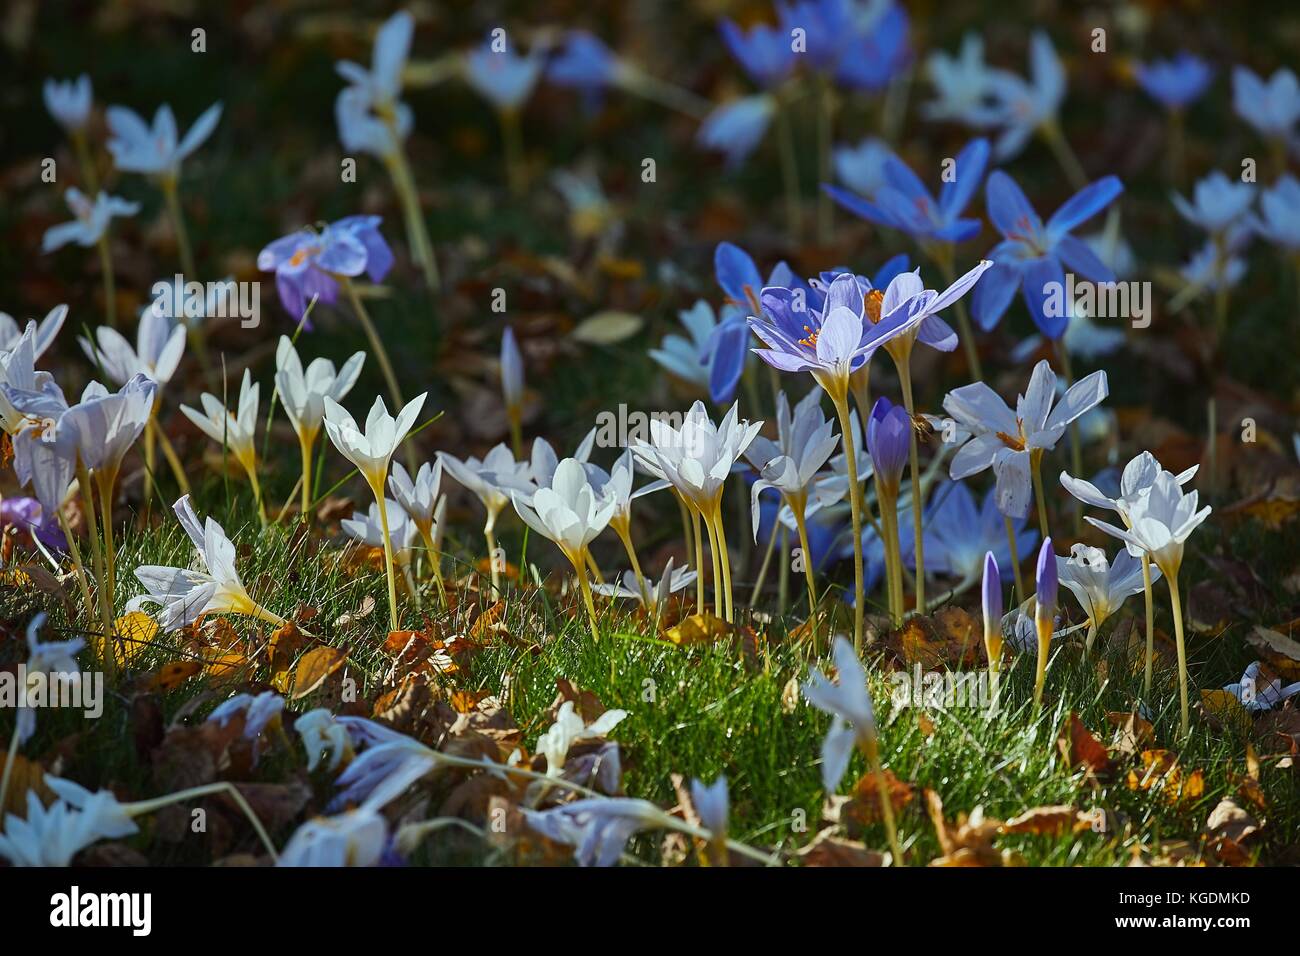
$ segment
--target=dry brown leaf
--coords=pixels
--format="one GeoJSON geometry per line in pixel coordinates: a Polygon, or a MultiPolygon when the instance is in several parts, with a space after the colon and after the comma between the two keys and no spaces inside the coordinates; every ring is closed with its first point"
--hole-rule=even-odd
{"type": "Polygon", "coordinates": [[[1080,813],[1071,805],[1058,805],[1033,808],[1017,815],[1004,823],[999,830],[1003,833],[1021,833],[1056,836],[1073,830],[1079,821],[1080,813]]]}
{"type": "MultiPolygon", "coordinates": [[[[0,819],[10,813],[22,818],[26,817],[28,791],[33,791],[47,805],[55,796],[46,784],[44,770],[40,764],[15,753],[9,777],[9,789],[5,797],[4,803],[0,808],[0,819]]],[[[6,754],[0,749],[0,774],[3,774],[6,763],[6,754]]]]}
{"type": "Polygon", "coordinates": [[[302,656],[295,669],[291,699],[296,700],[303,698],[319,688],[326,680],[341,669],[346,662],[351,647],[335,648],[328,646],[322,646],[313,649],[302,656]]]}
{"type": "Polygon", "coordinates": [[[1075,713],[1071,712],[1068,719],[1067,726],[1063,728],[1058,738],[1058,746],[1071,768],[1085,767],[1090,773],[1102,776],[1110,770],[1110,759],[1107,750],[1087,728],[1075,713]]]}
{"type": "Polygon", "coordinates": [[[683,620],[666,632],[666,637],[671,643],[681,646],[705,643],[713,643],[730,634],[731,626],[726,621],[707,612],[692,615],[683,620]]]}

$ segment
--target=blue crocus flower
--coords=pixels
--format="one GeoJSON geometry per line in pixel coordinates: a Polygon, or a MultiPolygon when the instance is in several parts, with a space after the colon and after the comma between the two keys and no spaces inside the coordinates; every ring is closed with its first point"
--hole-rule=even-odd
{"type": "Polygon", "coordinates": [[[1083,241],[1072,235],[1072,230],[1108,206],[1124,189],[1117,177],[1110,175],[1083,188],[1067,201],[1050,218],[1045,227],[1016,182],[1000,169],[989,175],[986,187],[986,206],[990,219],[1005,238],[987,256],[994,262],[974,291],[971,310],[980,327],[986,331],[997,325],[1019,287],[1035,324],[1052,341],[1060,338],[1069,323],[1068,309],[1060,315],[1046,315],[1045,303],[1053,289],[1064,289],[1064,268],[1095,282],[1115,282],[1114,274],[1083,241]]]}
{"type": "Polygon", "coordinates": [[[1174,59],[1158,60],[1136,66],[1136,77],[1139,84],[1146,93],[1169,110],[1181,110],[1200,98],[1208,86],[1213,76],[1213,70],[1205,61],[1183,50],[1174,59]]]}
{"type": "Polygon", "coordinates": [[[875,137],[866,137],[856,146],[837,146],[833,153],[833,164],[837,178],[855,192],[870,200],[885,183],[884,170],[885,161],[893,154],[883,140],[875,137]]]}
{"type": "MultiPolygon", "coordinates": [[[[772,487],[759,492],[759,522],[756,540],[760,546],[765,547],[773,534],[779,535],[783,525],[789,531],[788,540],[797,544],[796,531],[793,513],[783,506],[779,493],[772,487]],[[786,516],[786,520],[777,520],[783,510],[786,516]]],[[[843,522],[828,517],[823,512],[815,516],[810,514],[806,522],[813,571],[820,571],[827,565],[828,559],[839,557],[834,546],[836,539],[844,531],[843,522]]],[[[758,476],[749,471],[744,477],[747,484],[752,484],[758,476]]]]}
{"type": "Polygon", "coordinates": [[[617,57],[604,42],[588,31],[574,30],[568,32],[559,53],[551,60],[546,69],[546,78],[555,85],[590,93],[595,93],[614,83],[621,65],[617,57]]]}
{"type": "Polygon", "coordinates": [[[729,19],[723,19],[720,23],[720,32],[729,50],[755,84],[766,90],[774,87],[788,77],[794,68],[796,54],[792,47],[790,35],[779,28],[759,23],[746,32],[729,19]]]}
{"type": "Polygon", "coordinates": [[[720,405],[732,402],[748,356],[749,328],[744,319],[744,312],[756,314],[761,311],[760,294],[765,285],[789,287],[801,285],[785,261],[777,263],[765,284],[752,256],[730,242],[721,242],[715,250],[715,277],[734,309],[724,309],[722,320],[711,330],[700,351],[700,360],[709,370],[708,382],[711,400],[720,405]]]}
{"type": "Polygon", "coordinates": [[[1292,251],[1300,250],[1300,182],[1288,174],[1278,179],[1272,188],[1262,193],[1260,202],[1261,220],[1257,226],[1258,232],[1276,245],[1292,251]]]}
{"type": "Polygon", "coordinates": [[[953,576],[964,582],[977,580],[981,573],[985,554],[992,552],[1000,568],[1020,563],[1032,553],[1038,539],[1038,531],[1025,527],[1027,518],[1011,519],[1018,551],[1015,562],[1011,561],[1010,546],[1005,528],[1005,518],[997,508],[996,489],[991,487],[979,508],[969,487],[964,482],[948,480],[937,486],[926,512],[925,530],[923,536],[927,571],[953,576]]]}
{"type": "Polygon", "coordinates": [[[1176,193],[1172,194],[1172,200],[1177,210],[1184,219],[1212,234],[1221,233],[1247,219],[1255,196],[1255,186],[1251,183],[1230,180],[1223,172],[1217,170],[1195,183],[1191,202],[1176,193]]]}
{"type": "Polygon", "coordinates": [[[777,3],[777,11],[780,30],[789,42],[795,37],[795,30],[802,30],[804,43],[801,59],[809,64],[813,70],[828,75],[833,75],[843,56],[854,25],[851,0],[801,0],[794,3],[777,3]]]}
{"type": "Polygon", "coordinates": [[[1233,70],[1233,104],[1236,114],[1267,138],[1287,140],[1300,116],[1300,83],[1292,70],[1285,68],[1277,70],[1267,82],[1247,68],[1238,67],[1233,70]]]}
{"type": "Polygon", "coordinates": [[[894,77],[907,66],[910,57],[908,16],[900,4],[889,1],[878,14],[859,21],[840,58],[835,73],[836,82],[848,88],[876,92],[885,88],[894,77]]]}
{"type": "Polygon", "coordinates": [[[725,153],[727,169],[735,169],[753,152],[767,131],[777,106],[775,98],[767,94],[757,94],[736,99],[716,107],[706,118],[697,131],[696,140],[703,147],[725,153]]]}
{"type": "Polygon", "coordinates": [[[952,181],[944,182],[937,200],[909,167],[891,153],[883,162],[883,183],[870,201],[831,184],[823,184],[823,188],[845,209],[876,224],[900,230],[920,241],[961,242],[976,236],[982,227],[981,220],[960,217],[982,181],[989,157],[989,142],[980,137],[967,145],[955,159],[955,176],[952,181]]]}

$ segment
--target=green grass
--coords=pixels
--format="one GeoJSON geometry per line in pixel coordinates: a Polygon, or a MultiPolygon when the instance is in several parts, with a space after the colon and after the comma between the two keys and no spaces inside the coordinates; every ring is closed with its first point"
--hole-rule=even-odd
{"type": "MultiPolygon", "coordinates": [[[[506,637],[492,640],[447,687],[501,694],[530,752],[545,727],[559,678],[595,693],[604,705],[630,711],[612,735],[621,746],[626,793],[673,806],[672,773],[708,780],[725,773],[732,793],[732,836],[747,843],[792,852],[807,844],[820,829],[825,797],[820,780],[819,745],[830,720],[801,701],[792,710],[781,705],[787,683],[806,679],[809,653],[785,640],[783,620],[759,626],[762,651],[747,659],[735,642],[677,647],[647,634],[645,622],[608,603],[601,604],[601,640],[593,640],[584,617],[573,615],[573,598],[531,587],[521,593],[512,585],[507,594],[506,637]]],[[[1212,727],[1196,716],[1189,740],[1178,743],[1176,675],[1168,669],[1158,671],[1154,704],[1155,744],[1178,753],[1184,772],[1203,771],[1205,792],[1193,801],[1170,801],[1163,793],[1131,791],[1124,777],[1136,760],[1119,760],[1113,773],[1100,781],[1068,766],[1055,741],[1071,710],[1106,744],[1112,737],[1106,713],[1129,710],[1141,693],[1141,674],[1105,651],[1105,631],[1098,645],[1105,674],[1072,643],[1058,647],[1049,670],[1045,708],[1035,716],[1030,705],[1033,659],[1018,656],[1004,677],[1003,708],[993,717],[976,708],[895,710],[879,644],[866,650],[881,733],[882,760],[894,774],[915,787],[915,797],[898,817],[909,862],[922,863],[941,854],[921,793],[928,788],[940,794],[949,821],[982,805],[985,814],[1002,820],[1037,806],[1064,804],[1107,812],[1108,832],[1044,836],[1003,836],[996,845],[1038,865],[1121,865],[1138,849],[1158,854],[1163,841],[1198,841],[1210,811],[1245,772],[1245,735],[1212,727]]],[[[383,579],[368,572],[353,576],[334,560],[338,547],[276,527],[262,533],[231,520],[226,526],[239,549],[240,572],[256,600],[285,615],[301,603],[319,609],[311,629],[327,643],[353,646],[349,670],[365,701],[377,698],[389,659],[380,648],[387,623],[383,579]],[[332,623],[371,593],[379,603],[370,618],[343,628],[332,623]]],[[[96,722],[69,711],[43,711],[25,755],[46,759],[58,750],[71,777],[139,798],[159,793],[133,743],[130,683],[125,681],[96,722]]],[[[1261,784],[1268,802],[1262,838],[1252,845],[1264,861],[1282,852],[1300,825],[1300,788],[1293,773],[1264,761],[1261,784]]],[[[130,570],[141,563],[185,564],[190,544],[170,520],[161,529],[121,534],[118,608],[134,591],[130,570]]],[[[1192,642],[1193,683],[1214,688],[1239,674],[1246,655],[1239,642],[1220,638],[1192,642]]],[[[511,859],[459,836],[432,840],[414,856],[417,862],[498,863],[511,859]]],[[[239,687],[206,687],[198,677],[160,698],[165,722],[198,693],[211,692],[190,720],[195,720],[239,687]]],[[[295,738],[292,752],[275,746],[251,778],[271,783],[301,775],[302,754],[295,738]]],[[[147,831],[135,840],[153,863],[206,862],[201,845],[160,843],[147,831]]],[[[130,665],[136,675],[182,657],[173,638],[161,636],[130,665]]],[[[0,592],[0,615],[8,622],[23,622],[40,603],[30,594],[9,587],[0,592]]],[[[448,634],[467,631],[477,611],[464,609],[453,619],[439,613],[436,592],[427,586],[424,611],[448,634]]],[[[633,841],[633,852],[650,863],[658,858],[660,839],[652,834],[633,841]]],[[[876,825],[856,834],[872,848],[884,849],[884,831],[876,825]]],[[[327,777],[312,779],[317,810],[331,794],[327,777]]],[[[845,793],[866,769],[856,756],[841,789],[845,793]]],[[[54,611],[47,634],[78,627],[54,611]]],[[[403,623],[416,627],[419,616],[406,602],[403,623]]],[[[528,559],[550,561],[535,539],[528,559]]],[[[15,658],[19,643],[9,642],[0,664],[15,658]]],[[[310,698],[289,705],[299,712],[315,705],[310,698]]],[[[1161,607],[1157,626],[1169,629],[1168,612],[1161,607]]],[[[292,828],[284,826],[274,837],[282,843],[292,828]]],[[[241,634],[255,625],[234,619],[241,634]]],[[[263,665],[254,680],[270,679],[263,665]]]]}

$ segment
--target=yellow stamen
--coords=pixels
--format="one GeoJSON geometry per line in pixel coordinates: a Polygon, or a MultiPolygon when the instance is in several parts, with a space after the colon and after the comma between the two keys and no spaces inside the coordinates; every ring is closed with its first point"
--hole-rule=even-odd
{"type": "Polygon", "coordinates": [[[883,301],[883,293],[877,289],[873,289],[864,295],[864,308],[867,317],[872,324],[878,324],[881,318],[881,314],[883,301]]]}

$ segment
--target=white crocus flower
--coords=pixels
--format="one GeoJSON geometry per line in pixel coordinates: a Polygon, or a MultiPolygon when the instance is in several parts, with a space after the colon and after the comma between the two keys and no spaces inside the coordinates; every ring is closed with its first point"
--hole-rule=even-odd
{"type": "MultiPolygon", "coordinates": [[[[1090,651],[1099,629],[1109,616],[1118,611],[1128,597],[1144,591],[1144,582],[1141,562],[1126,550],[1119,550],[1112,564],[1103,550],[1079,543],[1074,545],[1068,558],[1056,557],[1059,584],[1069,589],[1077,599],[1088,619],[1087,647],[1090,651]]],[[[1160,576],[1157,568],[1155,580],[1160,576]]]]}
{"type": "MultiPolygon", "coordinates": [[[[39,358],[49,349],[65,321],[68,311],[66,303],[55,307],[38,323],[29,320],[28,325],[35,324],[34,335],[34,358],[39,358]]],[[[26,325],[21,328],[16,320],[7,313],[0,311],[0,362],[4,361],[3,356],[16,350],[26,330],[26,325]]]]}
{"type": "Polygon", "coordinates": [[[305,370],[291,340],[282,335],[277,346],[275,384],[282,404],[299,440],[302,466],[301,509],[304,516],[309,512],[312,489],[312,453],[324,419],[324,402],[327,397],[337,402],[346,396],[355,384],[365,360],[365,352],[355,352],[338,370],[332,361],[319,356],[310,362],[305,370]]]}
{"type": "Polygon", "coordinates": [[[371,867],[379,863],[388,839],[387,821],[374,808],[363,806],[332,817],[317,817],[302,824],[290,838],[279,855],[277,865],[284,867],[371,867]]]}
{"type": "Polygon", "coordinates": [[[646,800],[627,798],[588,798],[560,805],[545,811],[522,809],[527,825],[550,840],[575,847],[574,858],[580,866],[608,867],[618,862],[630,838],[640,830],[662,826],[672,822],[658,807],[646,800]]]}
{"type": "Polygon", "coordinates": [[[403,407],[395,418],[389,414],[382,397],[376,397],[366,421],[364,432],[360,430],[351,415],[332,398],[325,396],[325,427],[333,445],[358,468],[371,490],[378,508],[383,538],[389,597],[391,630],[398,630],[398,620],[393,547],[384,490],[392,457],[412,428],[428,395],[422,393],[403,407]]]}
{"type": "Polygon", "coordinates": [[[1043,453],[1054,448],[1070,424],[1103,401],[1109,392],[1105,371],[1098,370],[1071,386],[1054,408],[1056,377],[1045,359],[1035,366],[1026,393],[1018,397],[1015,413],[986,383],[978,382],[953,390],[945,397],[943,406],[950,416],[974,435],[954,456],[950,464],[950,476],[957,481],[992,467],[996,476],[998,509],[1006,516],[1021,519],[1028,515],[1032,498],[1031,475],[1043,453]]]}
{"type": "Polygon", "coordinates": [[[259,515],[264,525],[266,521],[265,508],[257,472],[257,452],[255,440],[260,400],[260,383],[253,383],[249,369],[244,370],[235,414],[228,412],[221,400],[207,391],[200,395],[203,413],[187,405],[180,405],[181,412],[211,439],[230,452],[247,475],[258,505],[259,515]]]}
{"type": "Polygon", "coordinates": [[[1184,495],[1177,477],[1163,470],[1155,479],[1148,491],[1131,504],[1127,511],[1128,528],[1122,529],[1087,515],[1088,522],[1125,542],[1130,553],[1136,556],[1146,555],[1160,570],[1168,582],[1175,625],[1180,677],[1181,729],[1184,735],[1188,732],[1190,716],[1183,617],[1178,578],[1186,541],[1192,532],[1208,517],[1212,510],[1210,506],[1197,511],[1198,495],[1196,490],[1184,495]]]}
{"type": "Polygon", "coordinates": [[[316,708],[298,717],[294,723],[294,729],[301,737],[307,757],[307,771],[313,771],[325,756],[325,769],[332,773],[352,758],[353,748],[347,727],[334,719],[332,714],[327,708],[316,708]]]}
{"type": "Polygon", "coordinates": [[[80,134],[88,121],[93,103],[93,91],[90,77],[83,73],[74,80],[61,81],[50,78],[45,81],[43,88],[44,103],[51,116],[70,134],[80,134]]]}
{"type": "Polygon", "coordinates": [[[116,393],[111,393],[101,384],[92,381],[84,390],[79,403],[70,407],[63,414],[60,425],[66,424],[75,436],[77,451],[83,464],[100,475],[100,481],[111,488],[126,454],[140,436],[152,415],[156,403],[157,385],[141,374],[133,375],[116,393]]]}
{"type": "Polygon", "coordinates": [[[599,638],[598,624],[586,570],[589,545],[609,523],[616,505],[608,498],[600,495],[592,488],[582,463],[574,458],[566,458],[557,465],[550,487],[539,487],[531,497],[531,507],[523,502],[521,494],[512,491],[511,498],[517,513],[528,526],[556,544],[574,568],[588,612],[594,637],[599,638]]]}
{"type": "Polygon", "coordinates": [[[607,710],[596,720],[588,725],[576,711],[573,701],[565,701],[561,706],[552,725],[538,740],[536,752],[545,756],[547,760],[547,776],[558,777],[562,774],[565,761],[572,745],[583,740],[606,737],[615,726],[628,716],[627,711],[616,709],[607,710]]]}
{"type": "Polygon", "coordinates": [[[1253,712],[1259,712],[1269,710],[1282,704],[1286,699],[1300,694],[1300,682],[1293,683],[1284,687],[1280,679],[1271,673],[1264,671],[1260,662],[1256,661],[1249,664],[1240,681],[1225,686],[1223,690],[1233,694],[1246,709],[1253,712]]]}
{"type": "Polygon", "coordinates": [[[624,451],[607,473],[597,465],[587,464],[588,477],[596,491],[613,502],[615,507],[609,525],[621,541],[632,565],[631,573],[635,581],[643,604],[651,597],[651,588],[642,573],[631,535],[631,509],[633,500],[671,486],[667,480],[653,481],[637,490],[633,491],[633,481],[635,473],[633,454],[630,449],[624,451]]]}
{"type": "Polygon", "coordinates": [[[74,783],[47,775],[44,782],[59,796],[47,808],[34,790],[27,791],[27,811],[24,819],[12,814],[5,815],[3,831],[0,835],[0,855],[16,867],[67,867],[80,851],[102,839],[115,839],[136,833],[138,829],[110,794],[103,791],[92,795],[74,783]],[[82,802],[79,810],[73,801],[82,802]]]}
{"type": "Polygon", "coordinates": [[[726,857],[726,843],[729,820],[729,794],[726,776],[719,776],[710,786],[697,779],[693,779],[690,784],[691,801],[702,824],[710,833],[710,844],[711,856],[714,861],[724,861],[726,857]]]}
{"type": "Polygon", "coordinates": [[[532,487],[532,470],[529,463],[517,461],[509,448],[503,444],[497,444],[481,459],[471,456],[463,460],[440,451],[437,457],[454,479],[478,498],[485,508],[486,517],[483,531],[487,547],[489,567],[493,593],[497,593],[503,562],[498,556],[495,535],[495,524],[500,513],[510,502],[511,489],[528,489],[532,487]]]}
{"type": "Polygon", "coordinates": [[[137,329],[135,347],[117,330],[103,325],[96,330],[94,342],[79,336],[77,341],[92,364],[101,369],[106,377],[117,384],[123,384],[135,374],[143,375],[162,387],[169,383],[177,368],[185,350],[185,327],[181,324],[172,325],[169,319],[147,308],[142,314],[137,329]]]}
{"type": "MultiPolygon", "coordinates": [[[[46,620],[45,613],[38,613],[28,624],[26,631],[29,654],[26,662],[27,686],[19,690],[26,696],[33,691],[35,682],[44,683],[56,677],[67,684],[68,689],[74,693],[81,680],[79,665],[74,656],[85,647],[85,640],[80,638],[64,641],[43,642],[38,635],[46,620]]],[[[17,708],[15,732],[18,745],[25,744],[35,731],[36,723],[36,708],[30,705],[17,708]]]]}
{"type": "Polygon", "coordinates": [[[163,104],[156,112],[151,126],[133,110],[120,106],[110,106],[106,114],[111,137],[107,145],[119,170],[169,178],[178,176],[181,162],[194,152],[211,134],[220,118],[223,105],[218,102],[203,112],[184,136],[178,139],[176,120],[170,106],[163,104]]]}
{"type": "Polygon", "coordinates": [[[284,697],[272,691],[266,691],[256,695],[248,693],[237,694],[216,707],[206,720],[223,728],[236,714],[242,714],[245,719],[242,735],[246,740],[256,740],[269,726],[273,727],[278,725],[285,703],[284,697]]]}
{"type": "MultiPolygon", "coordinates": [[[[1128,462],[1121,475],[1119,497],[1109,498],[1092,483],[1061,472],[1060,479],[1061,485],[1082,503],[1117,512],[1126,525],[1130,524],[1129,513],[1143,495],[1149,491],[1156,479],[1164,470],[1159,461],[1149,451],[1143,451],[1128,462]]],[[[1199,466],[1194,465],[1173,477],[1179,486],[1185,485],[1196,473],[1199,466]]]]}
{"type": "Polygon", "coordinates": [[[440,489],[444,465],[441,458],[432,463],[423,462],[413,481],[401,463],[394,462],[387,485],[394,498],[405,512],[426,550],[440,588],[442,587],[441,562],[440,555],[446,500],[440,489]]]}
{"type": "MultiPolygon", "coordinates": [[[[697,401],[688,412],[679,430],[654,417],[649,422],[650,442],[635,442],[630,448],[644,468],[655,477],[669,481],[679,497],[704,523],[708,530],[714,559],[715,581],[721,581],[724,589],[715,595],[715,612],[729,621],[733,618],[730,564],[721,512],[721,500],[725,483],[740,458],[760,431],[763,423],[738,420],[738,404],[733,404],[719,425],[714,424],[702,402],[697,401]]],[[[695,553],[698,561],[703,552],[697,524],[695,553]]],[[[699,604],[704,605],[701,577],[697,582],[699,604]]]]}
{"type": "Polygon", "coordinates": [[[187,625],[206,614],[233,613],[257,618],[277,626],[284,624],[284,619],[263,607],[250,597],[235,566],[236,549],[218,522],[209,517],[201,524],[187,494],[174,503],[173,509],[182,527],[198,551],[203,570],[147,565],[136,568],[135,575],[148,593],[133,598],[126,606],[127,611],[139,611],[148,606],[157,606],[160,610],[155,617],[162,631],[170,632],[187,625]]]}
{"type": "Polygon", "coordinates": [[[140,205],[100,191],[92,201],[73,186],[65,191],[65,201],[75,216],[74,220],[47,228],[42,239],[42,252],[49,253],[73,242],[84,247],[94,246],[103,239],[113,218],[136,215],[140,205]]]}
{"type": "Polygon", "coordinates": [[[817,594],[806,527],[809,495],[823,467],[841,442],[832,422],[824,417],[820,409],[821,390],[815,389],[795,406],[793,415],[784,391],[778,393],[777,407],[778,439],[775,443],[761,436],[755,436],[744,456],[759,470],[760,478],[751,485],[752,532],[756,541],[760,523],[759,495],[767,488],[775,488],[794,518],[804,559],[810,614],[815,616],[817,594]]]}
{"type": "MultiPolygon", "coordinates": [[[[409,563],[412,549],[419,540],[418,529],[396,500],[385,498],[388,533],[392,538],[394,558],[399,564],[404,566],[409,563]]],[[[342,519],[340,523],[342,529],[349,537],[372,547],[384,547],[384,522],[376,502],[371,502],[367,513],[354,512],[350,519],[342,519]]]]}
{"type": "Polygon", "coordinates": [[[670,557],[658,582],[648,579],[639,579],[633,571],[626,571],[621,580],[610,583],[598,583],[593,585],[594,591],[605,596],[634,599],[641,603],[642,607],[649,612],[658,613],[663,609],[670,595],[683,590],[696,581],[697,573],[688,567],[674,568],[670,557]]]}

